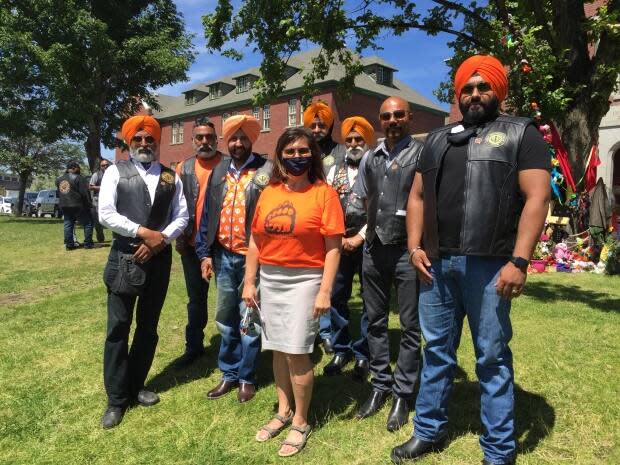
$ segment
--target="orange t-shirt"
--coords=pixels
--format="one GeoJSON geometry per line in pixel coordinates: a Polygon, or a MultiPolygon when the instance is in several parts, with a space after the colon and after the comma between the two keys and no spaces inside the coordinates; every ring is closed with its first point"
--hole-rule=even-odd
{"type": "Polygon", "coordinates": [[[337,192],[324,182],[318,181],[300,192],[289,191],[282,182],[267,186],[259,197],[252,225],[252,233],[259,250],[259,263],[294,268],[308,267],[321,269],[324,265],[326,252],[323,236],[340,235],[344,234],[344,217],[337,192]]]}
{"type": "Polygon", "coordinates": [[[176,165],[176,171],[179,176],[181,176],[183,163],[194,162],[195,172],[195,174],[199,184],[199,191],[195,206],[195,226],[191,238],[189,238],[189,243],[194,246],[195,240],[195,236],[199,228],[199,223],[201,218],[204,205],[204,200],[206,189],[210,175],[215,166],[221,161],[221,155],[218,151],[216,155],[209,159],[203,159],[196,157],[188,159],[176,165]],[[196,159],[199,163],[195,163],[196,159]]]}

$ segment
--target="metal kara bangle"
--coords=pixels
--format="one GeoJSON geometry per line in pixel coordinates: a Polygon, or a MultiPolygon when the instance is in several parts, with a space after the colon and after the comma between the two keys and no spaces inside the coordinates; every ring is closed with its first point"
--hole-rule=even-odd
{"type": "Polygon", "coordinates": [[[417,251],[422,249],[422,247],[418,246],[412,249],[409,253],[409,260],[410,264],[413,264],[412,260],[413,256],[416,252],[417,251]]]}

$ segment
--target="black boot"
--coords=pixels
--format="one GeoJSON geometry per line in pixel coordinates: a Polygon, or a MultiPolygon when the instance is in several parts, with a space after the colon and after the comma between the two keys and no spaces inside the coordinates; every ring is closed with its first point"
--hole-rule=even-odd
{"type": "Polygon", "coordinates": [[[324,367],[323,372],[326,376],[331,376],[341,374],[343,369],[351,359],[350,354],[336,354],[328,364],[324,367]]]}
{"type": "Polygon", "coordinates": [[[393,404],[388,416],[387,425],[387,429],[390,433],[398,430],[408,422],[409,418],[410,406],[409,402],[405,399],[400,397],[394,396],[393,404]]]}
{"type": "Polygon", "coordinates": [[[363,382],[367,379],[369,372],[369,364],[368,360],[356,360],[355,364],[353,368],[352,373],[353,380],[359,382],[363,382]]]}
{"type": "Polygon", "coordinates": [[[377,412],[383,405],[387,399],[390,394],[390,391],[379,391],[373,389],[370,396],[363,405],[359,409],[356,416],[358,419],[362,419],[371,416],[377,412]]]}
{"type": "Polygon", "coordinates": [[[105,411],[101,421],[101,425],[103,429],[109,429],[114,427],[120,424],[123,418],[126,409],[122,407],[109,406],[105,411]]]}
{"type": "Polygon", "coordinates": [[[424,441],[413,436],[410,440],[399,446],[393,448],[390,456],[393,463],[400,464],[407,460],[412,460],[431,452],[438,452],[444,449],[446,444],[445,439],[435,442],[424,441]]]}

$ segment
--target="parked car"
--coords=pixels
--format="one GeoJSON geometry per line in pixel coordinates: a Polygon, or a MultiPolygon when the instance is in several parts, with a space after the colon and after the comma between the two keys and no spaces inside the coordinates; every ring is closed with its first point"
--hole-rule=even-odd
{"type": "Polygon", "coordinates": [[[22,210],[22,215],[30,217],[37,214],[36,200],[38,196],[38,192],[26,192],[24,198],[24,202],[22,210]]]}
{"type": "Polygon", "coordinates": [[[0,196],[0,214],[12,214],[12,205],[9,197],[0,196]]]}
{"type": "Polygon", "coordinates": [[[59,201],[58,196],[56,190],[43,190],[39,192],[35,201],[36,209],[36,217],[42,217],[47,214],[53,217],[60,218],[62,215],[59,205],[59,201]]]}

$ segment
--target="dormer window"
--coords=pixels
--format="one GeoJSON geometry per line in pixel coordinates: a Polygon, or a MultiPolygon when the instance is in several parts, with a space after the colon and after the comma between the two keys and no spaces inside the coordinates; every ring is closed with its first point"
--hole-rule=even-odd
{"type": "Polygon", "coordinates": [[[209,86],[209,98],[210,100],[214,100],[219,98],[222,97],[222,88],[220,84],[218,83],[219,84],[214,84],[209,86]]]}
{"type": "Polygon", "coordinates": [[[192,105],[202,100],[207,95],[205,91],[195,90],[190,90],[184,93],[185,97],[185,104],[188,105],[192,105]]]}
{"type": "Polygon", "coordinates": [[[252,79],[250,75],[244,75],[246,76],[241,76],[237,78],[237,84],[236,91],[237,93],[241,93],[246,92],[250,90],[252,85],[252,79]]]}
{"type": "Polygon", "coordinates": [[[393,70],[385,66],[378,64],[373,64],[365,68],[365,72],[377,82],[377,84],[393,87],[393,70]]]}

